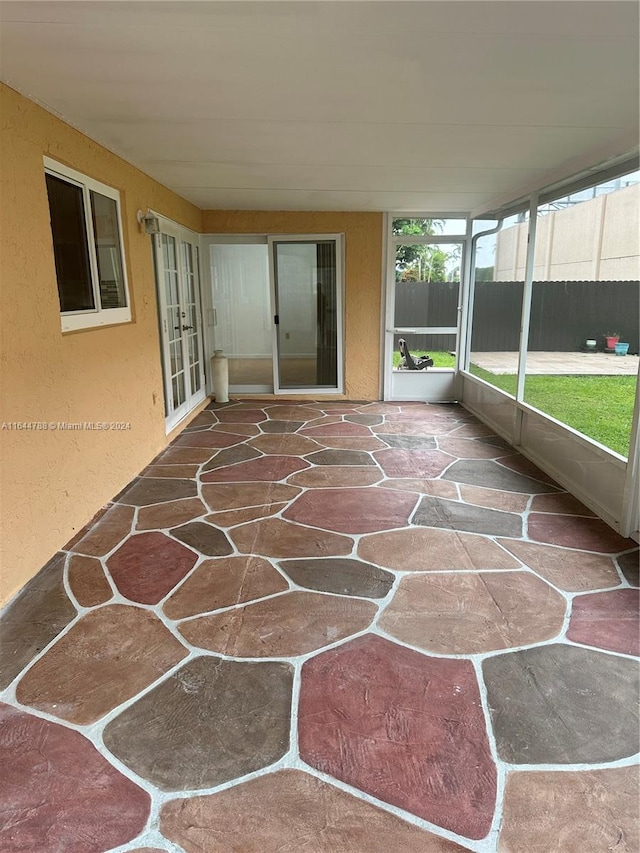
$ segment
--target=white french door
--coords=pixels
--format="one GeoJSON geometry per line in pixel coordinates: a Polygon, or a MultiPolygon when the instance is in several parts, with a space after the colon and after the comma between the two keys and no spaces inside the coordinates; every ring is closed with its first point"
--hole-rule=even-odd
{"type": "Polygon", "coordinates": [[[168,432],[199,403],[205,398],[205,384],[200,295],[198,235],[164,218],[160,218],[160,233],[154,236],[154,253],[158,299],[164,385],[166,426],[168,432]]]}

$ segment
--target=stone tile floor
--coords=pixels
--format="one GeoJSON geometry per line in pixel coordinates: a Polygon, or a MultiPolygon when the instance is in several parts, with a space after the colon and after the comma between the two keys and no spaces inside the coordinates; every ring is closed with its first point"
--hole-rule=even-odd
{"type": "Polygon", "coordinates": [[[638,551],[460,407],[419,404],[291,403],[253,401],[211,406],[24,588],[5,610],[0,623],[0,850],[57,853],[113,851],[210,853],[448,851],[557,853],[638,852],[638,551]]]}

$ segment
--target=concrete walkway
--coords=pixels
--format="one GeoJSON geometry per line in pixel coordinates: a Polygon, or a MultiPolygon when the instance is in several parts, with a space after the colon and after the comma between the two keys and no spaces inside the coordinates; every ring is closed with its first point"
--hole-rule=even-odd
{"type": "MultiPolygon", "coordinates": [[[[636,355],[619,356],[603,352],[588,353],[578,352],[532,352],[527,355],[527,373],[533,375],[557,374],[576,375],[637,375],[640,358],[636,355]]],[[[517,372],[518,352],[480,352],[471,354],[471,362],[479,367],[496,374],[513,374],[517,372]]]]}

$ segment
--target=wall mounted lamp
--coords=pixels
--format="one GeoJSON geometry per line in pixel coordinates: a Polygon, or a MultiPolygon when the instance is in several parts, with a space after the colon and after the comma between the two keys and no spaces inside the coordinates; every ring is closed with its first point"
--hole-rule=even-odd
{"type": "Polygon", "coordinates": [[[150,210],[145,214],[141,210],[137,210],[137,220],[139,224],[143,226],[146,234],[156,234],[160,232],[160,222],[158,217],[153,214],[150,210]]]}

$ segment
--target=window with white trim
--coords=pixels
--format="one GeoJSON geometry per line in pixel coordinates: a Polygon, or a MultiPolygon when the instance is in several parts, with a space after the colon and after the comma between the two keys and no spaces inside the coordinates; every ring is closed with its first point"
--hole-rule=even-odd
{"type": "Polygon", "coordinates": [[[69,331],[131,321],[131,314],[124,258],[119,192],[74,170],[45,157],[44,162],[61,316],[62,331],[69,331]]]}

